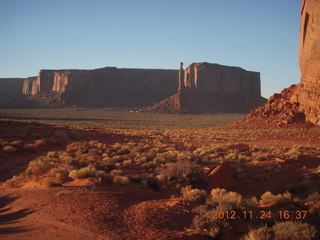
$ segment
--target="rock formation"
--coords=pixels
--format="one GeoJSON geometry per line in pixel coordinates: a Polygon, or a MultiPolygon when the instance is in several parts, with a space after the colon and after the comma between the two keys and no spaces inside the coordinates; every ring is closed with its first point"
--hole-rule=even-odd
{"type": "Polygon", "coordinates": [[[37,94],[39,92],[38,87],[37,77],[31,77],[24,79],[23,84],[22,94],[23,94],[28,96],[37,94]]]}
{"type": "Polygon", "coordinates": [[[180,65],[178,84],[178,93],[144,110],[150,112],[177,113],[224,113],[222,112],[239,113],[248,112],[252,109],[260,106],[264,104],[266,100],[261,97],[260,86],[260,73],[256,72],[247,71],[241,68],[208,63],[193,63],[184,70],[182,62],[180,65]]]}
{"type": "Polygon", "coordinates": [[[22,92],[24,81],[24,79],[20,78],[3,78],[1,79],[0,80],[0,108],[10,108],[18,106],[18,107],[22,107],[24,104],[25,98],[22,92]]]}
{"type": "Polygon", "coordinates": [[[36,103],[41,106],[49,106],[53,107],[66,106],[93,107],[141,107],[153,105],[154,103],[172,95],[177,90],[177,84],[178,70],[150,69],[120,69],[112,67],[90,70],[40,70],[38,76],[25,79],[19,79],[19,87],[14,80],[1,81],[6,83],[12,81],[11,85],[16,87],[9,89],[19,95],[29,96],[28,98],[31,102],[36,103]]]}
{"type": "Polygon", "coordinates": [[[307,121],[320,126],[320,119],[319,115],[320,111],[320,0],[303,0],[301,10],[300,36],[299,45],[299,64],[301,72],[301,82],[288,88],[283,90],[280,94],[275,94],[270,98],[265,106],[255,110],[246,117],[243,121],[250,121],[263,118],[278,125],[307,121]]]}

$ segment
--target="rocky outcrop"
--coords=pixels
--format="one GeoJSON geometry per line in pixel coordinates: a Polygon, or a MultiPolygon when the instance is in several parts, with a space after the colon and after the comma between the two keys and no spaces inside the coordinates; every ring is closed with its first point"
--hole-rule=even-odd
{"type": "Polygon", "coordinates": [[[20,106],[20,107],[24,105],[24,101],[25,99],[22,93],[23,83],[24,85],[24,79],[22,78],[1,78],[0,81],[0,108],[10,108],[18,106],[20,106]]]}
{"type": "Polygon", "coordinates": [[[37,94],[39,92],[38,79],[37,77],[31,77],[24,79],[23,84],[22,94],[26,95],[28,96],[37,94]]]}
{"type": "Polygon", "coordinates": [[[216,64],[214,64],[203,62],[205,63],[194,63],[187,67],[184,72],[184,82],[182,85],[182,89],[187,88],[195,89],[202,92],[206,93],[219,94],[235,94],[245,96],[256,97],[260,97],[261,94],[260,89],[260,73],[258,72],[247,71],[239,67],[233,67],[216,64]]]}
{"type": "Polygon", "coordinates": [[[181,62],[178,81],[178,93],[144,110],[148,112],[175,113],[223,113],[227,112],[232,113],[243,113],[248,112],[252,109],[263,105],[267,100],[261,97],[260,84],[260,73],[248,71],[238,67],[232,67],[208,63],[193,63],[184,70],[181,62]]]}
{"type": "Polygon", "coordinates": [[[217,188],[225,188],[227,189],[232,185],[233,181],[232,177],[231,176],[232,172],[231,163],[227,162],[217,166],[211,170],[209,171],[208,176],[206,180],[206,190],[210,192],[212,189],[217,188]]]}
{"type": "Polygon", "coordinates": [[[48,106],[52,107],[67,106],[92,107],[145,107],[170,96],[176,92],[178,72],[177,70],[154,69],[120,69],[113,67],[90,70],[41,70],[37,77],[32,77],[25,79],[19,79],[20,86],[12,79],[5,82],[10,82],[11,86],[1,88],[6,92],[4,89],[10,88],[11,91],[21,95],[27,96],[33,106],[48,106]]]}
{"type": "Polygon", "coordinates": [[[301,10],[300,36],[299,47],[299,64],[301,72],[301,82],[288,88],[283,90],[280,94],[274,94],[268,101],[266,105],[254,111],[247,116],[243,121],[252,121],[258,119],[265,118],[268,122],[272,122],[277,125],[281,125],[290,123],[303,122],[307,121],[320,126],[320,119],[319,115],[320,111],[320,0],[303,0],[301,10]]]}
{"type": "Polygon", "coordinates": [[[41,70],[38,77],[39,86],[39,94],[51,92],[56,92],[61,93],[61,104],[68,106],[95,107],[138,107],[151,105],[160,100],[172,95],[177,87],[176,79],[178,74],[177,70],[145,69],[120,69],[112,67],[90,70],[41,70]]]}
{"type": "Polygon", "coordinates": [[[320,0],[303,0],[302,4],[301,15],[300,35],[299,50],[299,63],[301,71],[301,92],[298,100],[300,104],[301,111],[305,113],[306,120],[318,125],[320,125],[320,119],[319,115],[320,111],[320,0]]]}

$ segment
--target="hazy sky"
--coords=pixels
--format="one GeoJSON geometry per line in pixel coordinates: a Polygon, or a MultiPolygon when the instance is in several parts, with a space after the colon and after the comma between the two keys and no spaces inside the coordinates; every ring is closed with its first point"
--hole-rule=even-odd
{"type": "Polygon", "coordinates": [[[178,69],[181,60],[186,66],[194,62],[208,62],[240,67],[261,73],[262,95],[267,97],[294,83],[299,82],[300,72],[298,65],[298,50],[300,11],[301,0],[141,0],[0,0],[0,77],[22,77],[35,76],[40,69],[62,69],[66,68],[89,69],[109,66],[133,68],[157,68],[178,69]]]}

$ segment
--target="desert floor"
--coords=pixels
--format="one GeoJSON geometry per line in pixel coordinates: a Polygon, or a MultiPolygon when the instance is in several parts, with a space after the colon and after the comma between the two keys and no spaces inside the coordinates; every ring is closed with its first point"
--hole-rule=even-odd
{"type": "Polygon", "coordinates": [[[220,188],[239,193],[244,198],[256,197],[257,201],[250,208],[255,214],[253,219],[242,219],[228,220],[228,227],[222,230],[217,239],[238,239],[252,228],[262,225],[271,225],[280,220],[279,211],[305,211],[306,216],[301,219],[292,214],[288,220],[311,223],[319,231],[319,199],[311,199],[310,195],[318,193],[320,189],[320,128],[307,124],[296,124],[281,128],[270,125],[263,121],[252,123],[240,123],[214,127],[179,128],[179,122],[173,127],[158,129],[125,129],[103,128],[103,125],[95,126],[85,126],[81,123],[68,126],[68,122],[58,125],[5,119],[0,121],[0,164],[0,239],[124,239],[209,239],[204,232],[191,226],[196,213],[192,210],[201,204],[186,198],[181,192],[181,188],[189,184],[167,176],[168,164],[186,161],[198,164],[204,172],[202,178],[206,181],[200,186],[210,195],[211,188],[220,188]],[[62,173],[79,169],[83,167],[92,166],[99,173],[87,176],[61,177],[62,173]],[[50,167],[42,172],[31,169],[30,161],[37,158],[50,160],[50,167]],[[290,200],[283,201],[272,199],[268,202],[260,196],[269,191],[275,195],[290,192],[290,200]],[[220,175],[211,177],[209,173],[218,166],[225,168],[220,175]],[[261,218],[261,211],[270,211],[273,217],[261,218]],[[75,160],[68,160],[70,156],[77,160],[77,167],[70,168],[75,160]]]}

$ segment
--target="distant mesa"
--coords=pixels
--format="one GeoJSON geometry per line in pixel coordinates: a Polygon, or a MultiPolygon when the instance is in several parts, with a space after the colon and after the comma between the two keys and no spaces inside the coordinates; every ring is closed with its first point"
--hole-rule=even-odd
{"type": "Polygon", "coordinates": [[[3,88],[0,94],[5,100],[0,99],[0,107],[40,107],[61,107],[65,106],[90,107],[142,107],[149,106],[173,94],[177,88],[178,70],[156,69],[121,69],[113,67],[100,68],[102,69],[86,70],[40,70],[38,76],[25,79],[0,79],[0,86],[3,88]],[[17,103],[17,99],[24,99],[23,104],[17,103]]]}
{"type": "Polygon", "coordinates": [[[142,111],[148,112],[171,113],[247,113],[251,110],[260,106],[266,103],[266,99],[261,96],[260,72],[247,71],[239,67],[233,67],[204,62],[202,63],[193,63],[184,70],[182,62],[180,65],[177,93],[155,104],[154,106],[143,109],[142,111]]]}
{"type": "Polygon", "coordinates": [[[163,69],[120,69],[113,67],[107,67],[99,69],[89,70],[40,70],[38,76],[24,79],[0,79],[2,86],[2,99],[0,99],[0,107],[62,107],[66,106],[89,107],[110,107],[143,108],[141,111],[169,113],[189,113],[246,112],[265,103],[265,99],[260,96],[260,74],[256,72],[250,72],[238,67],[231,67],[207,63],[194,63],[184,70],[182,64],[179,71],[163,69]]]}
{"type": "Polygon", "coordinates": [[[268,101],[266,105],[251,112],[244,120],[245,122],[249,122],[261,119],[265,119],[269,122],[280,126],[285,124],[309,122],[320,126],[320,1],[316,0],[303,0],[301,10],[300,34],[299,47],[299,62],[301,73],[301,82],[298,84],[285,89],[280,94],[274,94],[268,101]]]}

